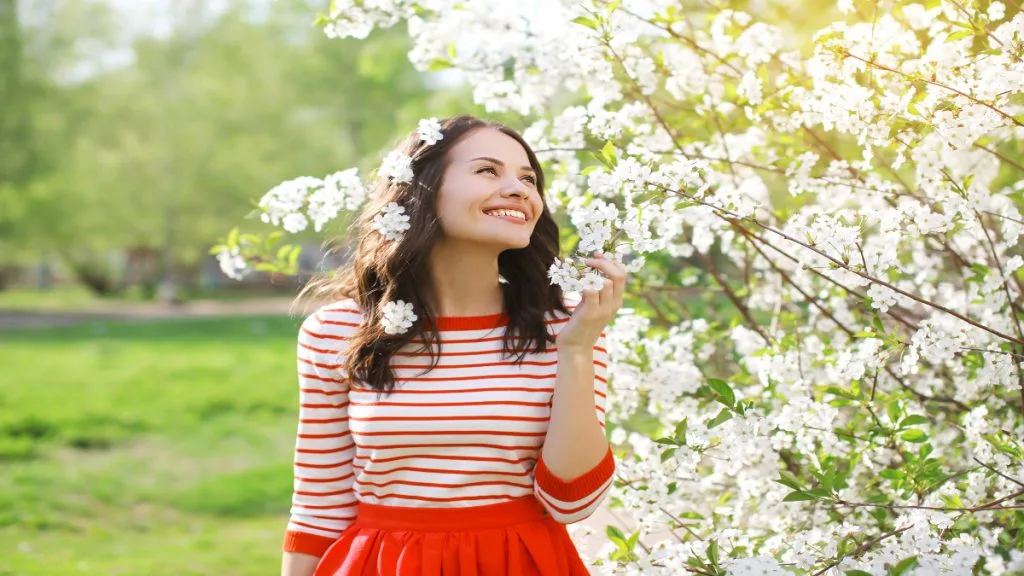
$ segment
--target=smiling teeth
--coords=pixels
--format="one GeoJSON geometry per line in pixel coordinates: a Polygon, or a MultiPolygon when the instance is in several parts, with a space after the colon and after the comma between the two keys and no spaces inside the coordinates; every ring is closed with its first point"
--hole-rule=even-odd
{"type": "Polygon", "coordinates": [[[527,219],[524,213],[519,211],[499,209],[487,212],[485,213],[489,215],[508,216],[515,217],[523,220],[527,219]]]}

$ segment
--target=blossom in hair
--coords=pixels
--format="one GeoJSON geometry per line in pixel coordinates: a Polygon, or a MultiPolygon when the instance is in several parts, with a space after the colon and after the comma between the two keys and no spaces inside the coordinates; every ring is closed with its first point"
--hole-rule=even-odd
{"type": "Polygon", "coordinates": [[[412,181],[414,174],[412,167],[412,160],[410,156],[400,151],[392,151],[386,156],[378,170],[378,174],[382,177],[389,178],[394,181],[399,182],[408,183],[412,181]]]}
{"type": "Polygon", "coordinates": [[[386,334],[401,334],[407,332],[408,330],[418,318],[413,311],[413,304],[400,300],[385,303],[383,310],[382,325],[386,334]]]}
{"type": "Polygon", "coordinates": [[[403,206],[395,202],[391,202],[378,214],[374,217],[372,225],[374,230],[378,231],[387,239],[393,241],[399,241],[403,236],[405,231],[410,228],[409,217],[406,213],[403,206]]]}
{"type": "Polygon", "coordinates": [[[417,131],[421,140],[429,146],[443,139],[443,134],[441,130],[441,125],[437,118],[432,117],[425,119],[420,119],[417,131]]]}

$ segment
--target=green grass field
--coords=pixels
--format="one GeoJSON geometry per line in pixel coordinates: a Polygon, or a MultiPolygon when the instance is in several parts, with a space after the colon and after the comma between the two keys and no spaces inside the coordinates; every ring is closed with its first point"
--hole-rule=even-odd
{"type": "Polygon", "coordinates": [[[151,323],[93,323],[74,327],[0,332],[0,575],[228,575],[269,574],[279,570],[280,546],[290,501],[292,451],[296,422],[295,338],[301,318],[243,317],[151,323]]]}

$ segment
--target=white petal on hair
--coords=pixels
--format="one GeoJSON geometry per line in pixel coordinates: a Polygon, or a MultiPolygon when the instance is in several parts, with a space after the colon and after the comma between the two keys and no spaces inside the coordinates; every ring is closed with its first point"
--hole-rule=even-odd
{"type": "Polygon", "coordinates": [[[413,304],[400,300],[385,303],[383,310],[382,325],[386,334],[401,334],[407,332],[408,330],[418,318],[413,311],[413,304]]]}
{"type": "Polygon", "coordinates": [[[380,176],[389,178],[394,181],[408,183],[412,181],[414,175],[412,167],[412,160],[410,156],[400,151],[392,151],[386,156],[378,170],[380,176]]]}
{"type": "Polygon", "coordinates": [[[432,117],[425,119],[420,119],[417,131],[421,140],[429,146],[443,139],[443,134],[441,130],[441,125],[437,118],[432,117]]]}
{"type": "Polygon", "coordinates": [[[398,241],[402,239],[404,232],[410,228],[409,217],[406,213],[403,206],[395,202],[391,202],[378,214],[374,218],[372,222],[373,229],[379,232],[387,239],[393,241],[398,241]]]}

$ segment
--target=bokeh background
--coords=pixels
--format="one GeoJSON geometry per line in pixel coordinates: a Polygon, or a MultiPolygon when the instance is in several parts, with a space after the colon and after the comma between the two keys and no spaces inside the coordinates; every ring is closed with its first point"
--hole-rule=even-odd
{"type": "Polygon", "coordinates": [[[447,71],[418,74],[408,61],[409,38],[403,29],[376,32],[369,41],[329,40],[313,21],[327,3],[292,0],[0,0],[0,439],[0,575],[140,574],[275,574],[290,500],[292,452],[296,422],[295,338],[304,310],[291,307],[297,289],[309,275],[342,263],[344,249],[329,254],[322,242],[344,232],[349,220],[343,216],[322,233],[297,237],[304,248],[297,277],[252,274],[242,282],[226,279],[209,250],[235,225],[259,233],[263,224],[249,214],[260,195],[283,180],[359,166],[362,174],[377,164],[385,148],[425,116],[485,112],[472,105],[469,89],[447,71]]]}

